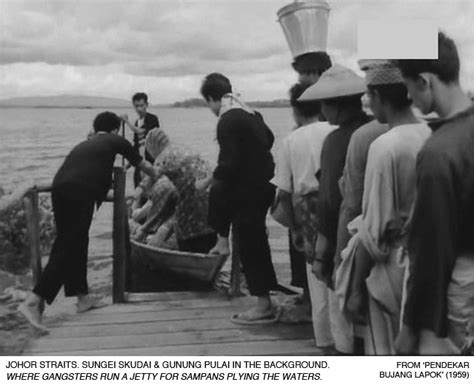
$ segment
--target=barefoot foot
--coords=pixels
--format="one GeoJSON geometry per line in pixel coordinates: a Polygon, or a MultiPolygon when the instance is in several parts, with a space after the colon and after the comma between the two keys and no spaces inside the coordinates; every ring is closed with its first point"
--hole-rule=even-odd
{"type": "Polygon", "coordinates": [[[77,313],[81,313],[89,311],[89,310],[101,308],[107,306],[107,304],[100,298],[93,297],[86,295],[88,296],[84,296],[78,297],[78,301],[76,306],[77,308],[77,313]]]}
{"type": "Polygon", "coordinates": [[[42,324],[42,313],[39,304],[33,303],[28,303],[24,302],[18,306],[18,312],[24,317],[26,321],[38,331],[42,334],[48,334],[49,332],[47,328],[42,324]]]}

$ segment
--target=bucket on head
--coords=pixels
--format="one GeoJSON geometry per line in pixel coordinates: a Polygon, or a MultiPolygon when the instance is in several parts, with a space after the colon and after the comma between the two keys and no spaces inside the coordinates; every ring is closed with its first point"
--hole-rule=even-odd
{"type": "Polygon", "coordinates": [[[304,1],[296,1],[280,9],[277,14],[278,18],[283,30],[291,51],[293,58],[306,53],[311,52],[326,51],[327,47],[328,22],[330,7],[326,1],[316,0],[308,0],[304,1]]]}

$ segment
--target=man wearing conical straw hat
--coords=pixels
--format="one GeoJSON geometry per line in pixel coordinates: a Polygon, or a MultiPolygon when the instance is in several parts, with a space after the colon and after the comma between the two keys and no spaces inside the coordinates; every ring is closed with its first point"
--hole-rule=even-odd
{"type": "Polygon", "coordinates": [[[415,193],[415,170],[417,153],[431,133],[428,126],[416,118],[411,108],[411,104],[400,70],[388,60],[363,60],[358,63],[366,73],[366,82],[370,107],[379,122],[388,124],[389,131],[375,139],[369,149],[365,178],[362,215],[349,224],[357,230],[353,244],[358,246],[354,249],[355,268],[352,273],[354,283],[349,290],[348,309],[352,313],[362,311],[367,322],[365,350],[367,354],[375,354],[382,355],[395,354],[394,341],[399,329],[403,282],[405,271],[403,247],[408,221],[414,201],[415,193]],[[367,291],[366,304],[360,301],[367,291]]]}
{"type": "Polygon", "coordinates": [[[316,247],[316,256],[313,266],[314,276],[309,267],[308,277],[311,299],[313,307],[313,323],[316,341],[328,342],[332,340],[338,352],[349,354],[353,352],[354,339],[352,325],[339,310],[336,297],[333,291],[332,277],[335,251],[337,242],[337,231],[340,205],[342,199],[338,183],[342,175],[348,146],[352,134],[361,126],[370,121],[370,117],[365,114],[362,109],[361,97],[365,90],[364,80],[348,68],[336,64],[322,74],[317,83],[307,89],[298,100],[303,101],[321,100],[322,112],[330,124],[340,126],[327,136],[322,148],[320,169],[317,175],[319,182],[319,193],[317,209],[318,225],[318,233],[316,247]]]}

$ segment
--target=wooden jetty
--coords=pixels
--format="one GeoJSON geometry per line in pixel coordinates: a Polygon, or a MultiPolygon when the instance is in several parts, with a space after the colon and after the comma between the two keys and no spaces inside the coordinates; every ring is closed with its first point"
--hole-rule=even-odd
{"type": "Polygon", "coordinates": [[[322,353],[315,347],[312,335],[312,325],[286,325],[280,324],[253,326],[239,326],[230,322],[231,315],[249,304],[250,297],[242,297],[230,299],[216,293],[184,292],[141,294],[130,295],[128,304],[116,304],[79,315],[72,314],[61,320],[47,325],[50,329],[50,334],[31,343],[25,355],[51,355],[55,356],[72,355],[93,355],[116,356],[120,355],[169,356],[195,356],[208,355],[213,356],[230,355],[316,355],[322,353]]]}
{"type": "MultiPolygon", "coordinates": [[[[228,355],[317,355],[322,353],[315,346],[311,324],[299,325],[286,325],[282,324],[242,326],[233,324],[230,320],[231,316],[252,304],[253,298],[240,296],[240,263],[237,255],[232,255],[231,286],[228,295],[216,292],[185,292],[135,293],[127,291],[127,271],[130,249],[125,201],[125,170],[117,166],[114,171],[114,184],[113,195],[106,200],[113,202],[113,270],[112,305],[80,314],[75,314],[74,310],[60,316],[51,318],[45,317],[45,323],[50,330],[49,335],[36,339],[29,344],[24,354],[57,356],[68,355],[101,355],[112,356],[125,355],[180,356],[209,355],[215,356],[228,355]]],[[[41,260],[39,252],[38,193],[49,192],[49,188],[34,188],[25,195],[25,208],[27,213],[29,241],[34,281],[41,275],[41,260]]],[[[281,301],[281,297],[275,296],[275,302],[281,301]]]]}

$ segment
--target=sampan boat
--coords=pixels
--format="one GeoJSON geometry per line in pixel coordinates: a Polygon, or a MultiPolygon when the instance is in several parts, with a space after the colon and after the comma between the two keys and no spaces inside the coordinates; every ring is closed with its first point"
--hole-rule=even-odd
{"type": "Polygon", "coordinates": [[[185,252],[160,248],[151,246],[131,240],[131,250],[132,258],[155,268],[162,270],[170,271],[181,276],[186,276],[207,283],[211,283],[214,279],[227,260],[227,256],[206,254],[185,252]]]}

